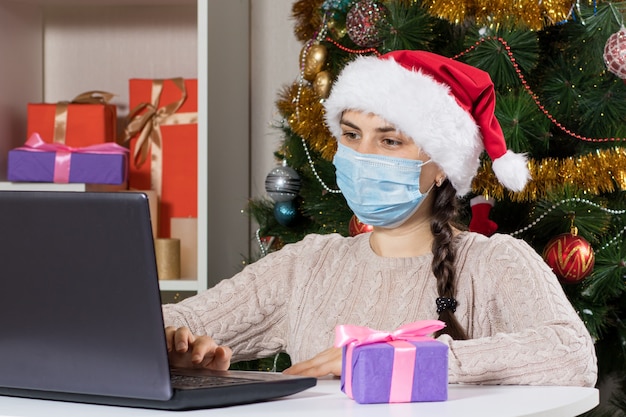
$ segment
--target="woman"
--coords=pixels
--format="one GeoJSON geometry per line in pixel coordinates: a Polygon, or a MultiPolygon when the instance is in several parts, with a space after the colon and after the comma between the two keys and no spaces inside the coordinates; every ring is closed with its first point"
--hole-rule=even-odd
{"type": "Polygon", "coordinates": [[[246,267],[241,273],[196,296],[163,308],[171,364],[226,369],[232,360],[245,360],[288,351],[294,364],[286,373],[316,376],[341,374],[341,351],[332,346],[335,325],[352,324],[390,331],[411,321],[440,318],[447,326],[435,336],[449,347],[449,382],[454,383],[478,383],[594,386],[598,372],[593,343],[585,327],[564,294],[554,274],[527,243],[501,234],[490,237],[455,229],[456,199],[468,192],[483,149],[490,155],[497,178],[514,192],[522,189],[529,178],[525,157],[506,150],[502,132],[494,114],[494,89],[488,74],[473,67],[424,51],[397,51],[379,58],[362,56],[346,66],[334,84],[325,106],[327,124],[339,143],[334,160],[338,184],[349,205],[362,222],[373,226],[373,232],[347,238],[336,235],[311,235],[246,267]]]}

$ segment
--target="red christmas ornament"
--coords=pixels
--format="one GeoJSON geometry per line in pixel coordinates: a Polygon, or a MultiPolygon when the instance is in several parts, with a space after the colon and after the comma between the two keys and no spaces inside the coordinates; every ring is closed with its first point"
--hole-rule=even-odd
{"type": "Polygon", "coordinates": [[[373,227],[369,225],[363,223],[354,215],[353,215],[349,223],[349,232],[350,236],[355,236],[359,234],[364,233],[371,232],[373,229],[373,227]]]}
{"type": "Polygon", "coordinates": [[[346,16],[346,28],[349,38],[357,45],[363,47],[369,47],[378,44],[380,41],[379,29],[385,20],[386,8],[381,4],[373,0],[360,0],[353,5],[346,16]]]}
{"type": "Polygon", "coordinates": [[[626,79],[626,28],[622,27],[619,31],[611,35],[606,42],[603,55],[604,61],[609,71],[622,79],[626,79]]]}
{"type": "Polygon", "coordinates": [[[577,231],[574,227],[571,233],[562,234],[550,240],[544,249],[543,254],[543,258],[552,269],[561,281],[567,283],[578,283],[588,276],[592,272],[595,261],[595,256],[592,248],[588,241],[577,235],[577,231]]]}

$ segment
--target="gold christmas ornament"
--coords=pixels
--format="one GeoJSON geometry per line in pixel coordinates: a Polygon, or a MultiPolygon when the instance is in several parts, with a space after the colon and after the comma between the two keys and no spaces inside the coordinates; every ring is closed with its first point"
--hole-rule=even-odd
{"type": "Polygon", "coordinates": [[[314,44],[309,47],[306,46],[302,49],[300,57],[301,63],[303,60],[303,78],[310,82],[314,80],[316,75],[322,70],[325,64],[327,55],[327,50],[325,46],[320,44],[314,44]]]}
{"type": "Polygon", "coordinates": [[[331,87],[332,79],[331,75],[329,71],[320,71],[315,77],[313,84],[313,89],[319,96],[323,98],[327,98],[330,92],[331,87]]]}
{"type": "Polygon", "coordinates": [[[344,37],[347,33],[347,29],[345,25],[345,23],[341,23],[334,19],[329,19],[327,25],[328,30],[333,34],[336,39],[340,39],[344,37]]]}

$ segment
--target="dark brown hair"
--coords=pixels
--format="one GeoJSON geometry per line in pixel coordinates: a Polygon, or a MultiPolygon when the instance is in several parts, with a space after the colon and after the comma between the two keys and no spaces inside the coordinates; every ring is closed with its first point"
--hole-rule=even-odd
{"type": "MultiPolygon", "coordinates": [[[[431,231],[434,237],[432,248],[433,255],[432,270],[437,280],[438,297],[455,298],[456,288],[456,270],[455,265],[456,253],[454,245],[453,223],[455,222],[458,212],[456,190],[447,178],[441,185],[433,189],[434,199],[432,209],[431,231]]],[[[439,315],[439,320],[446,322],[446,327],[436,333],[436,337],[442,334],[449,334],[454,340],[467,340],[467,335],[456,318],[452,309],[446,308],[439,315]]],[[[435,306],[435,300],[431,301],[435,306]]]]}

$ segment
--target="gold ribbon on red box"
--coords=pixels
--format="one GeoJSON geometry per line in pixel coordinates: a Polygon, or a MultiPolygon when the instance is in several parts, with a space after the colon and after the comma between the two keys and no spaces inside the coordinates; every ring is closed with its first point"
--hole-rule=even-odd
{"type": "Polygon", "coordinates": [[[169,79],[180,91],[180,96],[178,100],[159,107],[160,98],[163,88],[164,79],[158,79],[152,80],[151,103],[142,102],[130,111],[122,142],[126,143],[138,134],[133,154],[133,162],[138,168],[145,162],[149,154],[151,155],[151,179],[152,189],[156,190],[158,195],[162,195],[162,138],[160,126],[183,124],[196,124],[198,119],[197,112],[177,113],[180,108],[187,98],[187,94],[183,77],[169,79]]]}
{"type": "Polygon", "coordinates": [[[114,96],[114,94],[102,91],[92,90],[94,91],[88,91],[80,94],[70,101],[61,101],[56,104],[55,113],[54,131],[53,142],[56,143],[65,143],[67,128],[67,124],[68,104],[107,104],[114,96]]]}

